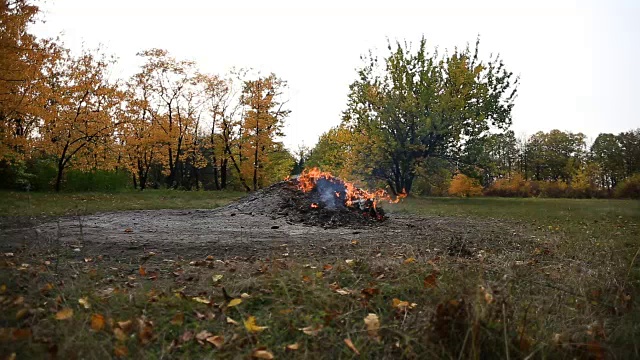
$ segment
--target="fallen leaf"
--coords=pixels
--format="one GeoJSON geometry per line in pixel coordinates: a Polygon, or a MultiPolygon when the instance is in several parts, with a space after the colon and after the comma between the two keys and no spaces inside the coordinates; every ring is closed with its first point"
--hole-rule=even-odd
{"type": "Polygon", "coordinates": [[[7,288],[5,284],[1,284],[3,285],[0,285],[0,294],[1,294],[5,293],[7,288]]]}
{"type": "Polygon", "coordinates": [[[346,258],[345,263],[350,266],[354,264],[354,260],[352,259],[347,259],[346,258]]]}
{"type": "Polygon", "coordinates": [[[140,341],[143,345],[149,344],[153,339],[154,338],[153,331],[153,327],[151,322],[139,318],[138,323],[138,337],[140,341]]]}
{"type": "Polygon", "coordinates": [[[23,318],[28,314],[29,310],[26,308],[21,308],[23,309],[19,309],[16,313],[16,317],[15,315],[16,320],[19,320],[23,318]]]}
{"type": "Polygon", "coordinates": [[[374,313],[370,313],[364,318],[364,322],[366,326],[369,337],[379,340],[378,330],[380,329],[380,324],[379,317],[374,313]]]}
{"type": "Polygon", "coordinates": [[[11,334],[11,339],[15,341],[24,340],[30,338],[32,335],[32,330],[29,328],[17,328],[19,329],[14,329],[11,334]]]}
{"type": "Polygon", "coordinates": [[[56,313],[55,318],[57,320],[66,320],[70,319],[73,315],[73,310],[70,308],[64,308],[56,313]]]}
{"type": "Polygon", "coordinates": [[[213,334],[206,330],[202,330],[195,336],[196,340],[203,344],[206,339],[212,337],[213,335],[213,334]]]}
{"type": "Polygon", "coordinates": [[[289,350],[293,351],[298,350],[300,345],[298,344],[300,343],[293,343],[295,344],[290,344],[286,346],[286,349],[289,350]]]}
{"type": "Polygon", "coordinates": [[[133,324],[132,320],[128,320],[124,321],[121,321],[117,322],[118,327],[123,330],[123,331],[128,332],[132,329],[133,324]]]}
{"type": "Polygon", "coordinates": [[[240,298],[245,299],[247,299],[251,297],[248,293],[242,293],[240,296],[240,298]]]}
{"type": "Polygon", "coordinates": [[[305,275],[302,278],[303,282],[309,283],[311,282],[311,278],[309,276],[305,275]]]}
{"type": "Polygon", "coordinates": [[[200,303],[207,304],[211,304],[211,301],[207,299],[200,297],[193,297],[192,300],[193,300],[200,303]]]}
{"type": "Polygon", "coordinates": [[[130,233],[134,231],[130,228],[127,228],[123,231],[126,233],[130,233]]]}
{"type": "Polygon", "coordinates": [[[78,303],[82,305],[85,309],[87,309],[91,308],[91,304],[89,302],[88,297],[83,297],[79,299],[78,298],[78,303]]]}
{"type": "Polygon", "coordinates": [[[223,346],[224,342],[224,336],[212,336],[207,338],[206,337],[206,341],[212,344],[217,348],[219,349],[223,346]]]}
{"type": "Polygon", "coordinates": [[[124,357],[128,356],[128,348],[124,345],[118,345],[114,347],[114,355],[117,357],[124,357]]]}
{"type": "Polygon", "coordinates": [[[13,305],[20,305],[24,303],[24,297],[22,296],[17,297],[13,302],[13,305]]]}
{"type": "Polygon", "coordinates": [[[348,339],[344,339],[344,343],[357,355],[360,355],[359,351],[357,349],[353,343],[351,339],[347,338],[348,339]]]}
{"type": "Polygon", "coordinates": [[[103,315],[99,314],[92,314],[91,319],[91,329],[97,332],[103,329],[105,324],[105,320],[103,315]]]}
{"type": "Polygon", "coordinates": [[[437,278],[435,272],[432,272],[431,274],[426,277],[425,277],[423,282],[424,288],[433,288],[437,287],[437,278]]]}
{"type": "Polygon", "coordinates": [[[313,336],[317,336],[322,329],[324,327],[321,325],[311,325],[313,326],[309,326],[302,328],[298,329],[300,330],[307,335],[313,336]]]}
{"type": "Polygon", "coordinates": [[[142,276],[146,276],[146,269],[142,266],[140,266],[139,269],[139,274],[142,276]]]}
{"type": "Polygon", "coordinates": [[[234,299],[232,299],[227,306],[228,307],[234,307],[242,303],[242,299],[236,298],[234,299]]]}
{"type": "Polygon", "coordinates": [[[183,343],[192,340],[194,337],[194,332],[192,331],[185,331],[181,337],[180,339],[183,343]]]}
{"type": "Polygon", "coordinates": [[[126,341],[128,337],[124,331],[122,329],[118,328],[114,328],[113,331],[113,333],[117,340],[124,342],[126,341]]]}
{"type": "Polygon", "coordinates": [[[323,267],[323,268],[325,271],[329,271],[333,269],[333,266],[329,264],[325,264],[323,267]]]}
{"type": "Polygon", "coordinates": [[[269,327],[263,326],[258,326],[256,323],[256,319],[254,316],[250,316],[244,321],[244,325],[247,330],[252,333],[259,332],[263,331],[269,327]]]}
{"type": "Polygon", "coordinates": [[[336,289],[335,292],[341,295],[349,295],[350,293],[350,291],[343,289],[336,289]]]}
{"type": "Polygon", "coordinates": [[[392,304],[393,307],[401,310],[412,309],[418,305],[415,303],[410,303],[407,301],[403,301],[399,299],[395,298],[394,297],[392,304]]]}
{"type": "Polygon", "coordinates": [[[351,243],[353,245],[358,245],[359,243],[359,241],[357,240],[352,240],[351,243]]]}
{"type": "Polygon", "coordinates": [[[172,318],[170,322],[172,325],[181,326],[184,322],[184,313],[180,312],[177,312],[172,318]]]}
{"type": "Polygon", "coordinates": [[[239,323],[231,318],[230,317],[226,317],[226,322],[229,324],[235,325],[239,325],[239,323]]]}
{"type": "Polygon", "coordinates": [[[252,357],[259,359],[264,359],[269,360],[274,359],[274,357],[272,353],[266,350],[265,350],[259,349],[261,350],[254,350],[252,354],[252,357]]]}
{"type": "Polygon", "coordinates": [[[405,264],[409,264],[415,262],[416,259],[414,257],[410,257],[406,259],[406,261],[405,259],[403,263],[405,264]]]}
{"type": "Polygon", "coordinates": [[[212,276],[212,280],[214,284],[220,281],[224,276],[220,274],[217,274],[212,276]]]}

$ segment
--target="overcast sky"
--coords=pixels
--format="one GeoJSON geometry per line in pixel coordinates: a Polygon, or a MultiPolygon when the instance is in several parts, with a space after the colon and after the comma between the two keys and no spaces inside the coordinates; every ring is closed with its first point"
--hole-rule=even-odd
{"type": "Polygon", "coordinates": [[[356,77],[356,68],[361,65],[360,55],[372,49],[385,53],[387,38],[417,42],[423,34],[430,45],[445,48],[461,47],[481,36],[481,51],[486,59],[490,53],[500,53],[510,71],[520,75],[521,83],[513,114],[513,128],[517,136],[555,129],[586,133],[592,140],[600,132],[618,132],[640,127],[637,105],[640,82],[640,1],[576,1],[554,0],[520,1],[507,0],[431,1],[275,1],[117,0],[103,1],[71,0],[47,0],[42,6],[46,23],[34,26],[35,35],[46,37],[59,36],[72,51],[100,46],[119,57],[118,76],[127,77],[136,71],[140,61],[134,56],[140,49],[165,48],[176,58],[195,60],[202,71],[223,74],[233,67],[251,67],[266,74],[271,72],[288,81],[291,114],[287,122],[285,144],[293,151],[301,144],[313,147],[319,135],[338,124],[347,99],[348,86],[356,77]]]}

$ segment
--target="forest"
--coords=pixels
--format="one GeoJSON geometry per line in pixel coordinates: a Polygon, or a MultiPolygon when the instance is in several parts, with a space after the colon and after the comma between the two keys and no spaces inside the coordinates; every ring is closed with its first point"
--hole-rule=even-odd
{"type": "Polygon", "coordinates": [[[487,60],[479,59],[479,43],[448,53],[429,52],[424,37],[415,49],[408,43],[389,43],[388,53],[380,59],[369,52],[349,89],[341,124],[324,133],[313,148],[286,149],[282,143],[286,122],[291,112],[287,107],[287,81],[274,74],[264,74],[248,69],[237,69],[221,75],[202,73],[195,62],[177,58],[164,49],[141,49],[138,55],[143,63],[134,75],[123,80],[112,76],[118,59],[97,48],[74,54],[57,39],[40,39],[29,33],[29,25],[38,19],[38,8],[25,1],[4,1],[2,7],[2,36],[0,44],[0,188],[24,191],[72,191],[162,188],[253,191],[299,173],[306,167],[318,167],[367,187],[385,187],[394,194],[405,192],[428,196],[469,195],[569,197],[638,197],[640,193],[640,128],[616,134],[601,133],[594,140],[579,132],[555,130],[517,137],[511,127],[519,80],[498,56],[487,60]]]}

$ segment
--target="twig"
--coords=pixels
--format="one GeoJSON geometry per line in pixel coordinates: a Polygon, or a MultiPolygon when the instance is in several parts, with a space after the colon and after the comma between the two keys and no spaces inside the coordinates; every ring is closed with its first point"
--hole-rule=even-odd
{"type": "Polygon", "coordinates": [[[504,335],[505,349],[506,359],[508,360],[510,359],[509,352],[508,344],[507,331],[507,323],[505,305],[503,302],[502,306],[503,318],[503,331],[504,335]]]}

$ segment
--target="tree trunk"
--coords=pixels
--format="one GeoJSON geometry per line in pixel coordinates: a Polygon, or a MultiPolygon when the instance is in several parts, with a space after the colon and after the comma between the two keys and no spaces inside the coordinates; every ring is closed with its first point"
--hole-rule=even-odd
{"type": "Polygon", "coordinates": [[[61,188],[61,183],[63,175],[64,165],[64,161],[61,159],[59,162],[58,166],[57,179],[56,177],[55,190],[57,192],[59,192],[61,188]]]}
{"type": "Polygon", "coordinates": [[[226,159],[223,159],[220,170],[221,184],[221,189],[226,189],[227,183],[227,175],[228,169],[227,171],[228,163],[228,159],[224,158],[226,159]]]}

